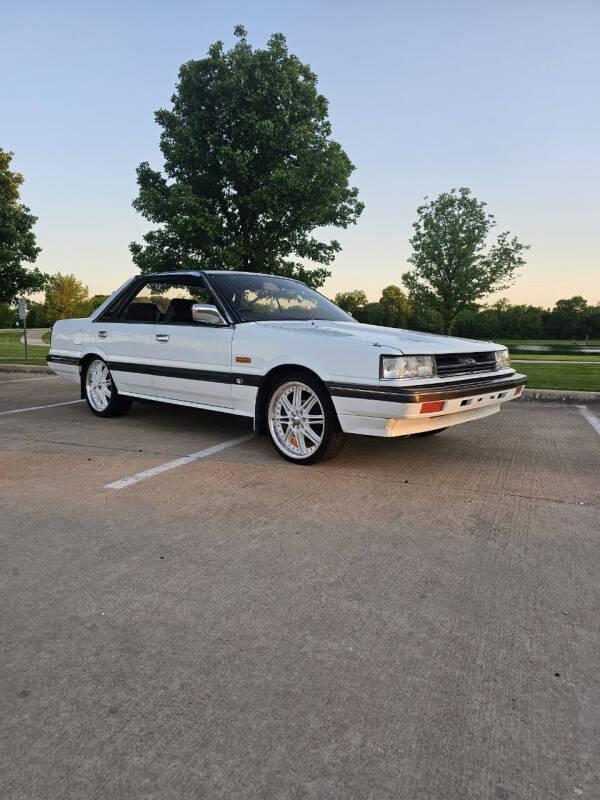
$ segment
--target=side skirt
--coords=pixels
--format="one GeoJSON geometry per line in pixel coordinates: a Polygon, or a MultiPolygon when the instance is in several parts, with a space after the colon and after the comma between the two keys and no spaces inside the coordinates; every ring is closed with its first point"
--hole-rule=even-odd
{"type": "Polygon", "coordinates": [[[181,401],[169,398],[165,398],[137,393],[119,391],[119,395],[160,403],[167,405],[175,405],[189,407],[218,412],[253,418],[254,414],[247,412],[230,407],[218,406],[187,401],[181,401]]]}

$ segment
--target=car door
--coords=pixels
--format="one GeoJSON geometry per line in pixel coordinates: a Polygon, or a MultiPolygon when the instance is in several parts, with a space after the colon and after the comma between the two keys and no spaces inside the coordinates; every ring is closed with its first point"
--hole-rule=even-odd
{"type": "Polygon", "coordinates": [[[171,300],[160,322],[153,327],[150,349],[155,397],[225,408],[232,407],[232,346],[233,328],[228,325],[220,327],[193,322],[191,308],[194,302],[216,303],[214,298],[202,280],[193,281],[188,277],[186,285],[177,284],[171,289],[179,295],[171,300]]]}
{"type": "Polygon", "coordinates": [[[144,288],[131,294],[131,289],[126,303],[118,313],[103,315],[90,326],[92,342],[104,354],[114,381],[119,392],[140,394],[151,396],[154,390],[151,368],[151,355],[150,350],[153,328],[160,315],[159,307],[149,302],[140,302],[139,297],[144,288]]]}

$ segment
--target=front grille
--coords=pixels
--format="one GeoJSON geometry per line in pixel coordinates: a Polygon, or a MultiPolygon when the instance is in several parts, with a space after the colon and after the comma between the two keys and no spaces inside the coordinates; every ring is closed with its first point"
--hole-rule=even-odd
{"type": "Polygon", "coordinates": [[[495,352],[482,352],[451,354],[436,355],[436,359],[437,373],[439,377],[443,377],[482,372],[493,371],[496,369],[496,363],[495,352]]]}

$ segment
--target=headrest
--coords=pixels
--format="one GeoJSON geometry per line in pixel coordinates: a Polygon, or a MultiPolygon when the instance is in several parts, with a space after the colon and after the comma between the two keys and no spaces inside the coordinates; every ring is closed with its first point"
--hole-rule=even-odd
{"type": "Polygon", "coordinates": [[[195,300],[176,298],[171,301],[164,318],[164,322],[178,322],[191,323],[193,322],[192,313],[192,306],[195,300]]]}
{"type": "Polygon", "coordinates": [[[129,305],[124,318],[137,321],[153,322],[157,321],[160,315],[160,311],[156,305],[152,303],[138,302],[134,302],[129,305]]]}

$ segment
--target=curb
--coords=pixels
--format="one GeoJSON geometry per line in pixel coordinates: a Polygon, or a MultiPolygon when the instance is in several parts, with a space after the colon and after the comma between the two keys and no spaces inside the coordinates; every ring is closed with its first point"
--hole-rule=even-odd
{"type": "Polygon", "coordinates": [[[0,372],[14,372],[33,373],[52,374],[52,371],[49,367],[41,365],[19,364],[0,364],[0,372]]]}
{"type": "Polygon", "coordinates": [[[600,404],[600,392],[592,392],[570,391],[543,389],[525,389],[521,394],[522,399],[528,401],[549,402],[569,404],[600,404]]]}

